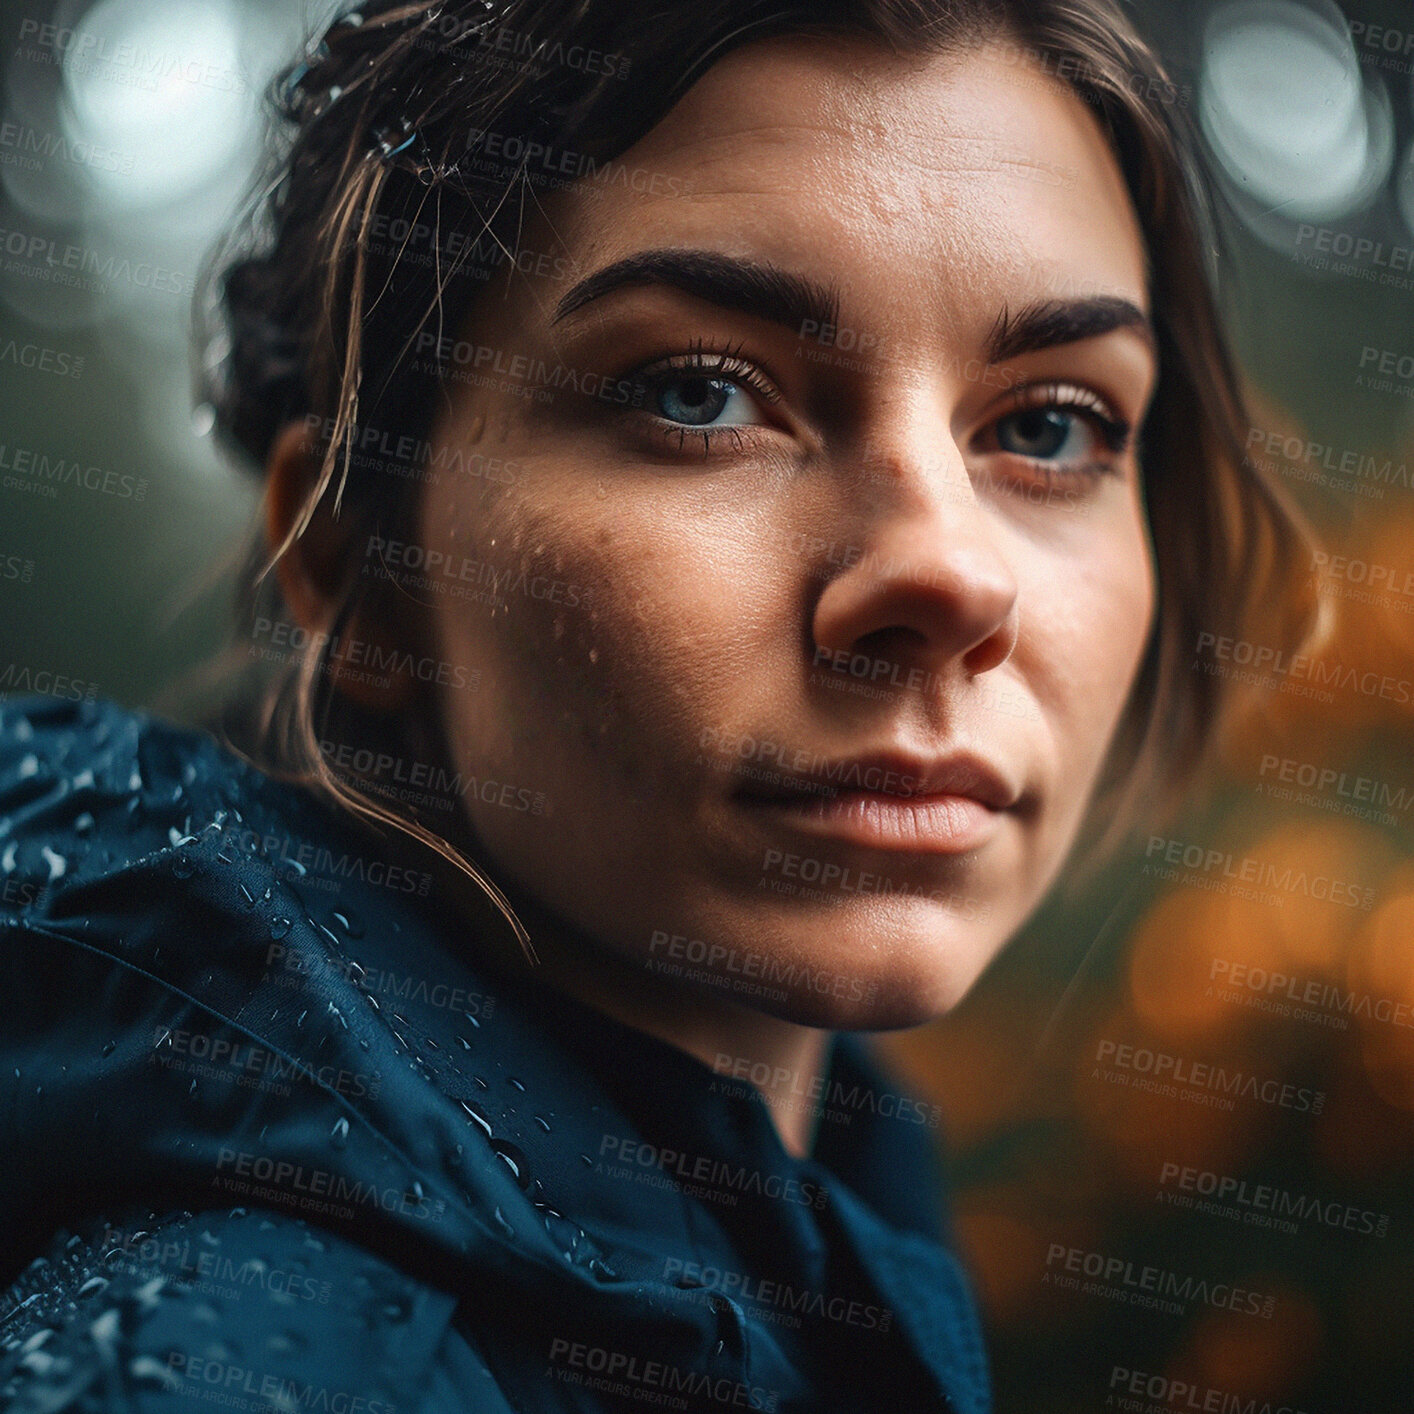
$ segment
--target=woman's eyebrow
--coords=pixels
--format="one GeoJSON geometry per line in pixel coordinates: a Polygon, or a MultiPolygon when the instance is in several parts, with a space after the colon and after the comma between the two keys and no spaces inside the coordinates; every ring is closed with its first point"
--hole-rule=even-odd
{"type": "Polygon", "coordinates": [[[1069,300],[1039,300],[1025,306],[1014,317],[1004,305],[987,338],[987,359],[989,364],[997,364],[1021,355],[1102,335],[1117,329],[1134,328],[1142,334],[1152,350],[1157,350],[1157,340],[1151,320],[1135,303],[1121,296],[1093,296],[1069,300]]]}
{"type": "Polygon", "coordinates": [[[794,332],[838,323],[839,298],[834,289],[771,264],[704,250],[664,248],[639,252],[609,264],[573,286],[556,304],[553,324],[614,290],[663,284],[722,307],[753,315],[790,328],[794,332]]]}

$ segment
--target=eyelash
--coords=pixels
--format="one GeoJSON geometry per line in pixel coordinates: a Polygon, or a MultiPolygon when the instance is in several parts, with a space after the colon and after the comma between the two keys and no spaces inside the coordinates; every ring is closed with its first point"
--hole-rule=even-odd
{"type": "Polygon", "coordinates": [[[1088,388],[1059,381],[1018,384],[1012,391],[1010,403],[987,424],[992,433],[1003,418],[1034,408],[1046,408],[1079,413],[1087,417],[1110,453],[1112,460],[1094,460],[1060,470],[1057,463],[997,449],[999,454],[1023,462],[1048,485],[1059,481],[1092,480],[1101,476],[1117,474],[1119,462],[1134,442],[1134,428],[1130,422],[1116,414],[1108,402],[1088,388]]]}
{"type": "MultiPolygon", "coordinates": [[[[781,402],[781,393],[759,368],[743,356],[744,344],[731,344],[721,348],[711,348],[703,338],[689,341],[686,351],[665,352],[630,374],[628,381],[644,391],[644,402],[664,384],[684,375],[718,378],[730,381],[754,394],[768,405],[781,402]]],[[[668,421],[635,401],[635,407],[650,422],[655,433],[680,451],[684,451],[689,437],[701,438],[703,456],[709,455],[719,438],[730,435],[733,450],[742,450],[743,433],[752,429],[736,425],[720,427],[690,427],[668,421]]]]}
{"type": "MultiPolygon", "coordinates": [[[[1046,484],[1062,480],[1091,479],[1116,473],[1118,461],[1132,445],[1134,429],[1129,421],[1117,415],[1105,400],[1088,388],[1058,381],[1017,384],[1008,403],[987,425],[990,431],[1005,417],[1037,407],[1077,412],[1087,417],[1114,460],[1091,461],[1060,471],[1055,463],[1012,452],[999,452],[1027,464],[1046,484]]],[[[709,349],[706,340],[697,339],[690,341],[687,350],[661,354],[629,376],[629,381],[644,392],[644,401],[663,385],[684,374],[728,380],[760,397],[767,406],[781,401],[781,394],[765,375],[744,356],[744,344],[709,349]]],[[[737,425],[693,428],[670,422],[635,401],[635,408],[648,419],[657,435],[683,452],[690,436],[702,438],[702,455],[710,455],[718,439],[729,435],[734,450],[742,450],[744,427],[737,425]]]]}

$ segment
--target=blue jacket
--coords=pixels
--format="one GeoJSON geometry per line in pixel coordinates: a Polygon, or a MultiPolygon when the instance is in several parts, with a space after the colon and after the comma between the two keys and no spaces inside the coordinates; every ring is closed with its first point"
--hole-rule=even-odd
{"type": "Polygon", "coordinates": [[[13,1411],[230,1409],[331,1414],[638,1410],[987,1411],[990,1405],[979,1322],[965,1278],[940,1229],[934,1110],[901,1094],[855,1036],[836,1039],[811,1158],[786,1153],[755,1088],[517,973],[493,971],[440,905],[426,865],[297,788],[258,773],[206,736],[110,704],[27,698],[0,706],[0,1287],[0,1408],[13,1411]]]}

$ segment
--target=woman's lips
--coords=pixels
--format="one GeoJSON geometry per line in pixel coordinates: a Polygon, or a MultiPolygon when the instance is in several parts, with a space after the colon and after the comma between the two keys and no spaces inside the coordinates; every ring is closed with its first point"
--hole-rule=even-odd
{"type": "Polygon", "coordinates": [[[915,853],[958,854],[979,848],[996,834],[1004,814],[971,796],[945,793],[903,796],[864,790],[843,790],[828,796],[813,794],[739,797],[754,811],[764,813],[806,834],[875,849],[915,853]]]}

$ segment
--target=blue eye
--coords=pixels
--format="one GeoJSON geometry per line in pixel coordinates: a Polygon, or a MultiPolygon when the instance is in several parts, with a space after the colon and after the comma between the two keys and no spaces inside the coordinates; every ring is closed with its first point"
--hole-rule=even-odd
{"type": "Polygon", "coordinates": [[[658,414],[672,422],[694,428],[747,425],[755,420],[752,415],[754,401],[750,394],[732,380],[698,373],[664,375],[658,378],[653,403],[658,414]]]}
{"type": "Polygon", "coordinates": [[[1003,451],[1034,460],[1084,460],[1094,455],[1095,434],[1075,412],[1055,407],[1032,407],[1008,414],[996,423],[997,443],[1003,451]]]}

